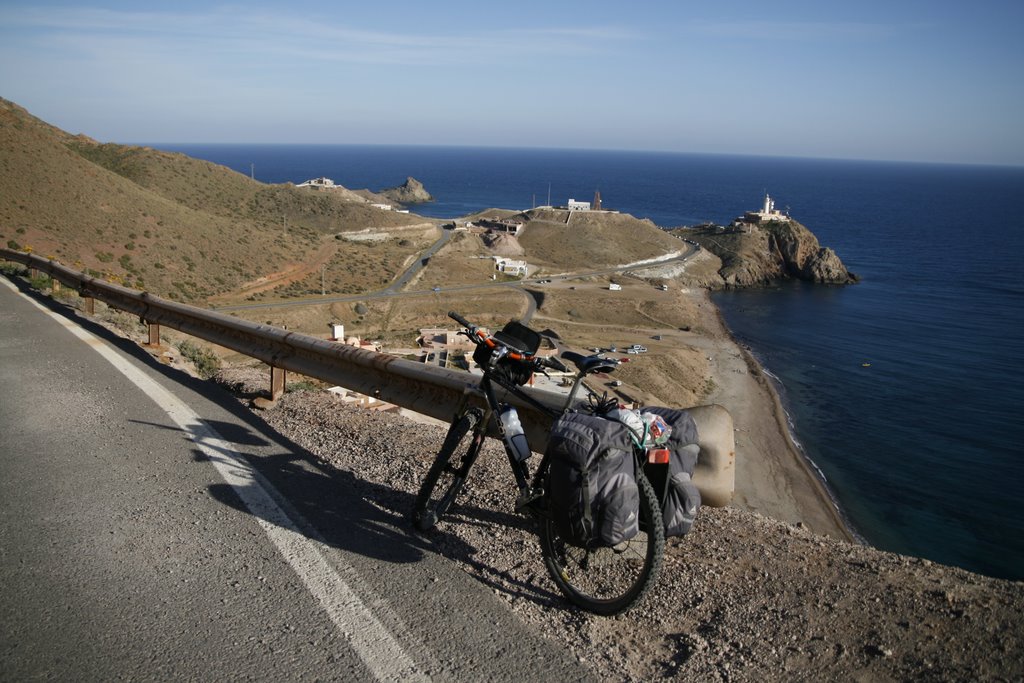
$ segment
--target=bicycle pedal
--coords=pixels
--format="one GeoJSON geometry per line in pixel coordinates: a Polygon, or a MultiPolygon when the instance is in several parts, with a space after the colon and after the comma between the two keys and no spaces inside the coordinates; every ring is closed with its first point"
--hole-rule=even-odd
{"type": "Polygon", "coordinates": [[[521,512],[525,508],[530,506],[544,496],[544,492],[543,489],[525,489],[517,498],[515,505],[516,512],[521,512]]]}

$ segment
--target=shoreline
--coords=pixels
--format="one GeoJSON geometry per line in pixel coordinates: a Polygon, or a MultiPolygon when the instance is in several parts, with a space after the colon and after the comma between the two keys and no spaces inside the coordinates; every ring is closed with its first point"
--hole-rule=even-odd
{"type": "Polygon", "coordinates": [[[785,437],[792,455],[804,469],[806,473],[817,485],[820,495],[827,501],[830,513],[834,515],[836,523],[840,525],[849,540],[864,545],[869,545],[853,525],[847,514],[843,511],[824,474],[795,438],[793,431],[795,427],[776,387],[777,378],[762,365],[748,348],[733,339],[733,343],[738,347],[747,359],[749,365],[756,367],[762,376],[760,380],[773,401],[777,424],[785,437]]]}
{"type": "Polygon", "coordinates": [[[778,393],[765,370],[750,351],[735,339],[707,289],[698,289],[698,299],[704,318],[710,374],[715,381],[715,389],[708,395],[708,402],[724,405],[733,416],[736,437],[737,469],[733,506],[790,523],[802,523],[813,531],[851,542],[864,543],[840,507],[820,472],[794,439],[787,414],[778,393]]]}
{"type": "Polygon", "coordinates": [[[793,450],[795,450],[800,460],[822,487],[824,496],[829,500],[838,519],[853,542],[868,546],[872,545],[858,530],[839,502],[838,498],[824,473],[803,447],[801,442],[796,437],[796,425],[785,405],[779,387],[781,380],[758,361],[753,350],[733,340],[750,358],[750,362],[756,365],[767,378],[766,387],[772,395],[777,407],[778,417],[793,450]]]}

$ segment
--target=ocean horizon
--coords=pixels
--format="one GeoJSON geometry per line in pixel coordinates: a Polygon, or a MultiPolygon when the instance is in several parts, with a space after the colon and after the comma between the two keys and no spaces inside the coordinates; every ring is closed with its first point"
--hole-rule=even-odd
{"type": "Polygon", "coordinates": [[[616,151],[342,145],[149,145],[222,164],[265,183],[299,182],[324,175],[349,188],[378,190],[401,184],[408,175],[420,180],[437,201],[409,208],[428,217],[454,218],[489,208],[523,209],[573,199],[588,201],[600,190],[603,205],[668,228],[709,222],[724,223],[759,205],[766,192],[835,251],[862,282],[845,287],[789,282],[763,289],[716,292],[713,297],[731,331],[777,379],[796,441],[821,473],[855,531],[874,546],[1004,578],[1024,579],[1024,517],[1019,510],[1017,489],[1024,480],[1024,423],[1016,413],[1024,401],[1024,285],[1018,257],[1024,247],[1024,220],[1017,205],[1024,194],[1024,167],[616,151]]]}

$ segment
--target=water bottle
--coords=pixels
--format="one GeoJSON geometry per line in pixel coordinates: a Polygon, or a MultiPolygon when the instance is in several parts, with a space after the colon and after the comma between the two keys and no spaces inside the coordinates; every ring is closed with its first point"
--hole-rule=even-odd
{"type": "Polygon", "coordinates": [[[500,419],[504,430],[506,443],[511,447],[516,458],[520,463],[530,457],[531,453],[523,428],[518,416],[516,409],[510,405],[505,405],[500,412],[500,419]]]}

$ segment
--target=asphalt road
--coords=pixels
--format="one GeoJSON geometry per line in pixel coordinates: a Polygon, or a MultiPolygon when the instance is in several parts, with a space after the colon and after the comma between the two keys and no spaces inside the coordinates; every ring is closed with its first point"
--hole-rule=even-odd
{"type": "Polygon", "coordinates": [[[324,467],[307,452],[267,428],[221,390],[158,364],[148,353],[47,300],[13,291],[7,279],[0,281],[0,680],[181,680],[578,680],[589,676],[566,653],[516,620],[490,590],[448,564],[401,519],[368,504],[350,474],[324,467]],[[74,328],[88,331],[85,340],[71,333],[74,328]]]}

